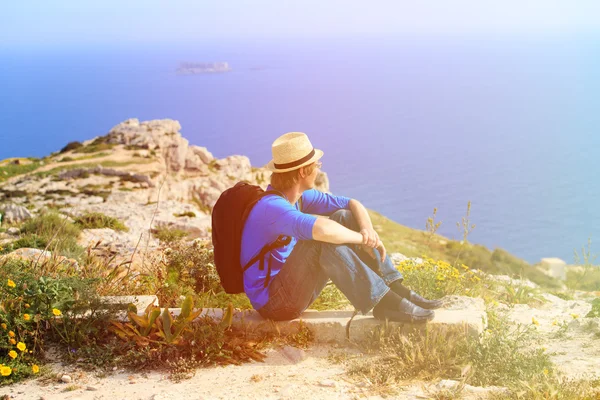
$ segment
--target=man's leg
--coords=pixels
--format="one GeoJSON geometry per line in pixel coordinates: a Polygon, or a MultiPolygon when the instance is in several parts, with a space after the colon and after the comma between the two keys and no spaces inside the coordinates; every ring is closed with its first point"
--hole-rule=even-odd
{"type": "MultiPolygon", "coordinates": [[[[381,261],[378,253],[375,249],[376,258],[371,257],[366,251],[362,250],[361,246],[352,246],[363,262],[364,262],[381,276],[389,287],[394,282],[400,280],[401,283],[403,279],[402,274],[396,269],[388,255],[383,263],[381,261]]],[[[330,216],[330,219],[335,221],[346,227],[355,231],[360,231],[359,227],[351,211],[349,210],[338,210],[330,216]]]]}
{"type": "Polygon", "coordinates": [[[350,301],[356,309],[365,314],[372,309],[374,316],[380,319],[388,319],[403,322],[425,322],[432,319],[434,315],[433,311],[426,310],[401,297],[390,289],[385,280],[374,271],[371,267],[364,263],[351,246],[326,243],[321,243],[320,265],[325,273],[350,301]]]}
{"type": "MultiPolygon", "coordinates": [[[[381,262],[378,251],[374,250],[376,257],[374,258],[361,248],[361,246],[356,246],[356,252],[361,259],[365,263],[382,277],[387,285],[396,293],[402,297],[425,309],[434,309],[439,308],[443,303],[439,300],[429,300],[424,298],[402,285],[403,278],[401,273],[396,269],[388,256],[386,256],[385,261],[381,262]]],[[[350,210],[339,210],[332,214],[329,218],[357,232],[361,230],[350,210]]]]}
{"type": "Polygon", "coordinates": [[[275,320],[290,320],[296,318],[314,302],[327,283],[329,278],[321,267],[319,262],[321,242],[311,241],[298,241],[279,273],[273,278],[269,285],[269,301],[259,312],[263,317],[275,320]]]}

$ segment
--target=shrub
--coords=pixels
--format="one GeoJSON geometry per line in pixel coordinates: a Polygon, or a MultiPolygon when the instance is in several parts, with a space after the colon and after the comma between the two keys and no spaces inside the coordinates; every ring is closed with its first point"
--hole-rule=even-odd
{"type": "Polygon", "coordinates": [[[61,343],[73,348],[97,332],[96,325],[106,324],[94,306],[99,304],[93,280],[82,279],[76,276],[65,276],[51,277],[40,274],[41,269],[31,263],[15,260],[7,260],[0,269],[0,333],[0,362],[5,368],[0,379],[0,384],[10,383],[39,372],[37,365],[37,356],[43,353],[43,345],[48,332],[61,343]],[[91,311],[88,318],[81,318],[91,311]]]}
{"type": "Polygon", "coordinates": [[[187,236],[188,232],[175,228],[166,226],[156,228],[152,231],[153,235],[160,241],[166,244],[170,244],[178,241],[187,236]]]}
{"type": "Polygon", "coordinates": [[[75,224],[79,226],[83,229],[92,229],[109,228],[118,231],[127,231],[130,229],[116,218],[108,216],[102,213],[98,212],[86,212],[80,216],[75,219],[75,224]]]}
{"type": "Polygon", "coordinates": [[[196,240],[191,243],[176,242],[164,251],[164,261],[152,266],[153,270],[147,275],[153,279],[152,285],[161,305],[175,306],[179,300],[180,296],[194,295],[199,294],[205,299],[223,291],[214,264],[213,251],[207,242],[196,240]]]}
{"type": "Polygon", "coordinates": [[[58,152],[61,153],[61,154],[69,151],[78,149],[84,146],[83,145],[83,144],[77,141],[72,141],[74,142],[70,142],[58,152]]]}
{"type": "Polygon", "coordinates": [[[443,261],[438,261],[428,258],[424,258],[422,264],[418,264],[410,258],[400,263],[397,267],[404,277],[403,284],[418,292],[422,295],[429,298],[438,298],[448,295],[460,295],[477,296],[490,289],[493,283],[486,280],[463,264],[460,269],[452,266],[448,263],[443,261]]]}
{"type": "Polygon", "coordinates": [[[71,258],[78,258],[83,254],[84,249],[76,243],[80,233],[80,228],[55,212],[46,212],[25,222],[21,228],[21,232],[24,236],[22,243],[38,244],[35,248],[44,248],[48,245],[48,249],[61,255],[71,258]]]}

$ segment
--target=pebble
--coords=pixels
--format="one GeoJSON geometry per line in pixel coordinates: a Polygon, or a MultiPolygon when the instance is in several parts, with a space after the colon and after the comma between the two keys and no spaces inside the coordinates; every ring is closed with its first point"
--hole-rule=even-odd
{"type": "Polygon", "coordinates": [[[68,375],[64,374],[66,375],[64,375],[60,378],[61,382],[66,383],[70,383],[72,382],[72,378],[68,375]]]}
{"type": "Polygon", "coordinates": [[[335,381],[331,380],[324,380],[319,382],[319,386],[326,387],[336,387],[337,385],[337,383],[335,381]]]}
{"type": "Polygon", "coordinates": [[[89,391],[98,391],[98,388],[93,386],[86,386],[86,390],[89,391]]]}
{"type": "Polygon", "coordinates": [[[301,349],[291,346],[284,346],[281,351],[286,358],[290,361],[295,364],[299,363],[303,361],[307,358],[306,352],[301,349]]]}

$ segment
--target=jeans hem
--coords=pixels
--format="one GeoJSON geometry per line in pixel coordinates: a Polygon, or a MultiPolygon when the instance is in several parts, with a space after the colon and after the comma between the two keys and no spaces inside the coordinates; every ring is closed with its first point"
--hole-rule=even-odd
{"type": "Polygon", "coordinates": [[[386,286],[383,293],[377,297],[373,298],[371,304],[365,310],[361,310],[363,315],[367,315],[381,300],[381,299],[392,289],[386,286]]]}
{"type": "Polygon", "coordinates": [[[391,279],[385,277],[383,278],[386,283],[388,286],[395,282],[399,280],[403,281],[404,279],[402,274],[398,273],[398,275],[394,275],[391,279]]]}

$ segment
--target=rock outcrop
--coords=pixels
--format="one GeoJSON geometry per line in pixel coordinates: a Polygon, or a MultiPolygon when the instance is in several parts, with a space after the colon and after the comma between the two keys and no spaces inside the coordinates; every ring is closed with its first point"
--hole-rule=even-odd
{"type": "MultiPolygon", "coordinates": [[[[130,119],[115,126],[105,135],[83,142],[81,147],[75,147],[47,157],[39,169],[28,174],[14,177],[0,184],[0,211],[7,223],[19,223],[33,214],[25,206],[33,210],[34,214],[50,206],[67,215],[76,216],[88,211],[102,213],[120,220],[129,228],[129,232],[116,232],[109,229],[84,230],[79,243],[85,246],[99,242],[113,254],[130,255],[141,248],[151,250],[158,247],[158,241],[149,233],[153,230],[168,227],[185,231],[192,238],[208,238],[210,234],[210,212],[222,192],[242,179],[266,188],[271,173],[263,168],[253,167],[246,156],[234,155],[217,160],[207,148],[191,144],[180,134],[181,126],[178,121],[168,119],[147,121],[130,119]]],[[[328,180],[323,172],[318,178],[317,188],[328,192],[328,180]]]]}

